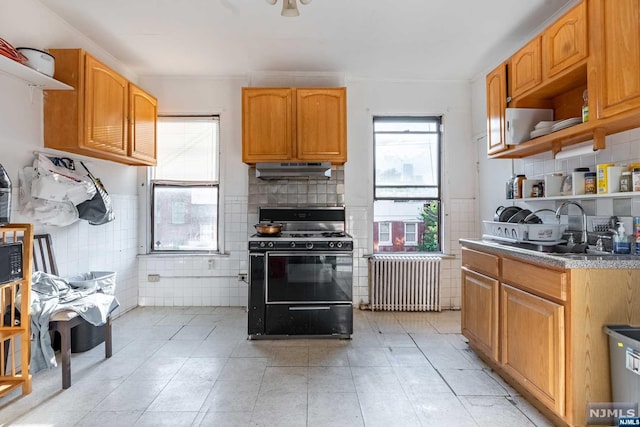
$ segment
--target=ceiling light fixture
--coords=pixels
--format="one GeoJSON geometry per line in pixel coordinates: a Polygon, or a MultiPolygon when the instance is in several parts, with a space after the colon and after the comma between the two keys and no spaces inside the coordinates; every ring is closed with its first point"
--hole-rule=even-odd
{"type": "MultiPolygon", "coordinates": [[[[281,15],[287,17],[294,17],[299,16],[299,12],[297,6],[297,0],[282,0],[283,4],[281,15]]],[[[301,4],[306,5],[308,4],[313,0],[300,0],[301,4]]],[[[268,4],[275,5],[278,0],[266,0],[268,4]]]]}

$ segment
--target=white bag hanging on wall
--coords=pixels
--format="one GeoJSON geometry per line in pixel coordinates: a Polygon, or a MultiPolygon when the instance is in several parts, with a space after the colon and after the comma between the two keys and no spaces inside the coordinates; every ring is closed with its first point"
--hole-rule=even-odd
{"type": "Polygon", "coordinates": [[[78,173],[75,169],[74,161],[68,158],[64,158],[46,155],[38,153],[33,166],[34,172],[31,187],[31,196],[35,198],[58,202],[68,201],[75,205],[77,205],[92,198],[96,193],[96,189],[92,181],[84,174],[78,173]]]}
{"type": "Polygon", "coordinates": [[[73,203],[69,201],[54,201],[36,198],[31,196],[32,182],[36,173],[33,167],[28,166],[19,171],[19,205],[21,214],[36,221],[46,225],[61,226],[66,226],[78,221],[79,218],[77,209],[73,203]]]}

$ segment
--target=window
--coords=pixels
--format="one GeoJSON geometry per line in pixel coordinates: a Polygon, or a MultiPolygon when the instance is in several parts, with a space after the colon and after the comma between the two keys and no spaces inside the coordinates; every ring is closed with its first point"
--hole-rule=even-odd
{"type": "Polygon", "coordinates": [[[163,116],[158,119],[157,165],[152,172],[151,188],[152,210],[152,222],[151,231],[152,239],[151,250],[155,252],[198,251],[218,251],[219,159],[219,118],[215,116],[200,117],[170,116],[163,116]]]}
{"type": "Polygon", "coordinates": [[[374,227],[378,227],[378,241],[374,243],[374,251],[383,252],[441,252],[440,214],[441,210],[440,165],[441,141],[441,117],[373,117],[374,141],[374,227]],[[400,234],[404,226],[404,240],[397,239],[393,241],[383,242],[382,223],[389,232],[389,239],[395,223],[400,234]]]}
{"type": "Polygon", "coordinates": [[[383,245],[390,245],[391,243],[391,228],[390,223],[386,222],[380,222],[378,226],[378,239],[380,244],[383,245]]]}
{"type": "Polygon", "coordinates": [[[417,235],[418,225],[417,223],[404,223],[404,241],[405,245],[413,245],[413,246],[417,245],[418,241],[417,235]]]}

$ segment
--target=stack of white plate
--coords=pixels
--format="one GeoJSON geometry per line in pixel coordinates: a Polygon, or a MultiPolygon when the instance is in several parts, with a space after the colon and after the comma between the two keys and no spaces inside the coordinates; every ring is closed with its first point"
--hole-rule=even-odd
{"type": "Polygon", "coordinates": [[[542,121],[535,125],[534,130],[530,132],[530,137],[531,139],[552,133],[553,132],[581,123],[582,123],[582,119],[579,117],[569,118],[569,119],[553,121],[542,121]]]}
{"type": "Polygon", "coordinates": [[[560,121],[556,123],[552,126],[552,132],[553,132],[573,126],[577,124],[582,123],[582,118],[580,117],[573,117],[575,118],[571,118],[564,120],[560,121]]]}
{"type": "Polygon", "coordinates": [[[534,130],[530,132],[530,137],[531,139],[551,133],[553,125],[554,125],[560,121],[541,121],[535,125],[534,130]]]}

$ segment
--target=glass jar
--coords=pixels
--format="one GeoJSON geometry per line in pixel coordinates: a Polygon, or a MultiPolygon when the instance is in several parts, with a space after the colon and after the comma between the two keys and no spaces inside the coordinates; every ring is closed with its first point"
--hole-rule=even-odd
{"type": "Polygon", "coordinates": [[[640,168],[634,168],[632,174],[633,191],[640,192],[640,168]]]}
{"type": "Polygon", "coordinates": [[[597,190],[596,183],[596,172],[586,172],[584,176],[585,195],[586,194],[596,194],[597,190]]]}
{"type": "Polygon", "coordinates": [[[633,186],[631,172],[626,171],[621,173],[619,184],[619,191],[622,192],[628,192],[632,191],[633,186]]]}

